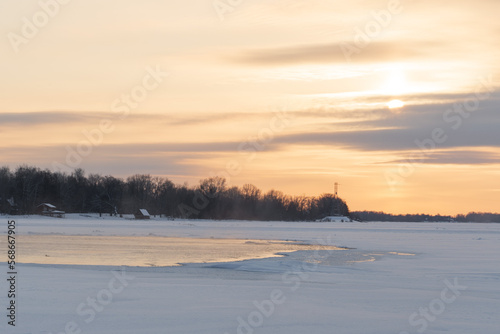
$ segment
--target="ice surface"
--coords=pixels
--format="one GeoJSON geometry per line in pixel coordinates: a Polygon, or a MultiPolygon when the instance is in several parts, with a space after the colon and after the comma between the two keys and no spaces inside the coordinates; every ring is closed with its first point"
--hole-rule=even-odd
{"type": "MultiPolygon", "coordinates": [[[[18,233],[28,236],[143,236],[214,239],[288,240],[296,243],[327,244],[354,248],[344,251],[323,251],[302,250],[279,257],[231,262],[187,264],[179,267],[98,266],[19,264],[17,327],[8,326],[5,315],[0,326],[0,333],[32,334],[47,333],[221,333],[269,333],[354,334],[451,333],[455,334],[498,333],[500,328],[500,270],[498,256],[500,252],[500,224],[406,223],[326,223],[150,220],[138,221],[115,218],[100,219],[70,215],[68,219],[16,217],[18,233]]],[[[7,305],[7,282],[3,279],[0,287],[1,305],[7,305]]],[[[22,253],[22,240],[17,246],[22,253]]]]}
{"type": "Polygon", "coordinates": [[[132,266],[173,266],[186,263],[228,262],[241,260],[275,257],[283,253],[301,250],[343,250],[334,246],[308,245],[289,241],[269,240],[234,239],[162,237],[150,236],[84,236],[62,235],[22,235],[17,238],[17,243],[23,246],[19,249],[18,262],[25,263],[48,264],[132,266]]]}

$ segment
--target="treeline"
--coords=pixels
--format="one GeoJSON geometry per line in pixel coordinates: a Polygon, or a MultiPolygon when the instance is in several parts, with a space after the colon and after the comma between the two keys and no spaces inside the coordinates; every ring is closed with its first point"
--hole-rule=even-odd
{"type": "Polygon", "coordinates": [[[265,193],[249,183],[241,187],[229,187],[224,178],[214,177],[201,180],[198,186],[178,185],[166,178],[143,175],[135,175],[124,179],[96,174],[85,175],[83,169],[77,169],[70,174],[45,170],[29,166],[22,166],[13,171],[6,167],[0,168],[0,212],[10,214],[35,214],[40,203],[49,203],[68,213],[134,214],[139,209],[146,209],[153,215],[160,215],[183,218],[220,219],[310,221],[334,214],[349,215],[349,209],[344,201],[330,194],[325,194],[319,197],[290,196],[274,189],[265,193]]]}
{"type": "Polygon", "coordinates": [[[460,214],[455,216],[441,215],[413,214],[399,215],[395,215],[382,212],[366,211],[356,211],[351,213],[351,218],[362,221],[379,221],[402,222],[474,222],[489,223],[493,222],[500,223],[500,214],[490,213],[477,213],[473,212],[466,215],[460,214]]]}

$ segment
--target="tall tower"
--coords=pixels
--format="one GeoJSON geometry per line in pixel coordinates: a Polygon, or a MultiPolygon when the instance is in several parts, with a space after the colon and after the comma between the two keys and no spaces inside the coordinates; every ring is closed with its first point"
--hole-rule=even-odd
{"type": "Polygon", "coordinates": [[[340,216],[340,201],[338,195],[339,182],[335,182],[334,185],[334,198],[332,207],[332,211],[331,215],[334,216],[340,216]]]}

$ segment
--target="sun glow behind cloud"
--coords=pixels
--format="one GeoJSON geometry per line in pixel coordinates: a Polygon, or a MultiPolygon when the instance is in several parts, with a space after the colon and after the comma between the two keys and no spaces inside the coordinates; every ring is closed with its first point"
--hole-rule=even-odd
{"type": "Polygon", "coordinates": [[[397,109],[401,108],[406,104],[403,101],[399,100],[391,100],[391,101],[387,103],[388,108],[391,109],[397,109]]]}
{"type": "Polygon", "coordinates": [[[404,67],[401,65],[392,65],[387,71],[383,71],[387,73],[387,79],[382,88],[381,93],[389,95],[398,96],[406,93],[406,94],[410,93],[410,88],[406,79],[406,76],[404,71],[404,67]]]}

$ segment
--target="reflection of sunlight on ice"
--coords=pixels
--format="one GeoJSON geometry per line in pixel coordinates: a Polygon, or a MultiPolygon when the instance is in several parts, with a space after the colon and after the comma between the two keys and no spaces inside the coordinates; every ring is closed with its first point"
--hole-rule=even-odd
{"type": "Polygon", "coordinates": [[[389,252],[389,254],[403,256],[415,256],[416,254],[409,253],[393,252],[389,252]]]}
{"type": "Polygon", "coordinates": [[[23,247],[20,256],[23,263],[52,264],[81,265],[121,265],[149,267],[164,266],[176,266],[183,263],[231,262],[252,259],[258,259],[284,256],[277,254],[305,250],[338,250],[342,249],[334,246],[309,245],[290,241],[270,240],[180,238],[158,237],[86,236],[38,235],[25,235],[20,237],[23,247]]]}

